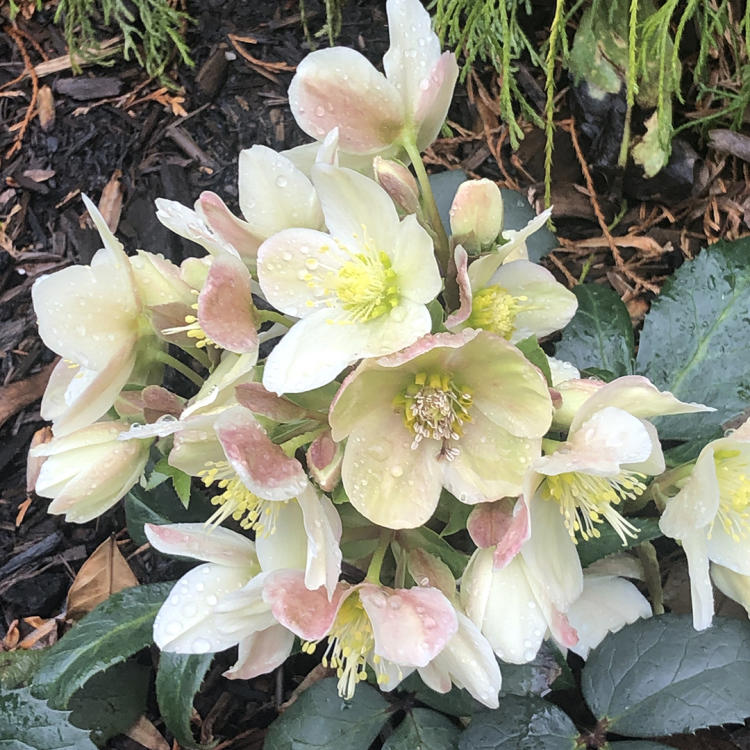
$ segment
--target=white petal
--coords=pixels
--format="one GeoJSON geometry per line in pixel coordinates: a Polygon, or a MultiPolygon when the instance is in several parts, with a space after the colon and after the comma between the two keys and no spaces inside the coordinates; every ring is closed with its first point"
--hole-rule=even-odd
{"type": "Polygon", "coordinates": [[[277,504],[276,526],[274,533],[256,535],[256,547],[259,561],[264,572],[282,569],[293,569],[304,570],[306,563],[307,539],[303,522],[302,512],[298,503],[294,499],[277,504]]]}
{"type": "Polygon", "coordinates": [[[261,145],[256,145],[239,153],[239,198],[240,208],[253,233],[263,240],[284,229],[292,227],[306,227],[317,229],[323,225],[323,216],[317,196],[311,182],[287,157],[261,145]]]}
{"type": "Polygon", "coordinates": [[[229,679],[243,679],[248,680],[260,675],[269,673],[282,664],[291,653],[294,642],[294,634],[280,625],[274,625],[264,630],[250,635],[239,642],[238,657],[237,662],[228,670],[224,672],[223,676],[229,679]]]}
{"type": "Polygon", "coordinates": [[[220,651],[238,643],[239,638],[222,634],[217,627],[220,617],[214,613],[215,605],[226,595],[237,590],[248,581],[247,570],[210,563],[206,563],[191,570],[176,583],[157,615],[154,625],[154,641],[161,650],[180,653],[206,653],[220,651]]]}
{"type": "Polygon", "coordinates": [[[341,520],[333,504],[329,498],[310,485],[298,497],[299,506],[302,511],[304,526],[307,536],[307,557],[305,571],[305,585],[312,590],[325,586],[331,597],[340,576],[342,556],[339,546],[342,530],[341,520]]]}
{"type": "Polygon", "coordinates": [[[230,567],[250,568],[257,567],[258,563],[253,542],[243,535],[222,527],[208,527],[202,523],[181,523],[164,525],[144,524],[144,531],[151,545],[165,554],[181,556],[230,567]]]}
{"type": "Polygon", "coordinates": [[[425,304],[435,298],[442,288],[442,282],[434,251],[433,242],[412,213],[402,221],[398,229],[392,251],[392,266],[398,277],[401,294],[413,302],[425,304]]]}

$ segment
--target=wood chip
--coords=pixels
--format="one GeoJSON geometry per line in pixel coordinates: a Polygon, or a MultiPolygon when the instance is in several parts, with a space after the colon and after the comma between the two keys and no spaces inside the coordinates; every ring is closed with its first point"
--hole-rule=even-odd
{"type": "MultiPolygon", "coordinates": [[[[46,457],[40,457],[29,456],[27,461],[26,484],[26,489],[27,493],[31,493],[34,489],[41,467],[44,462],[46,457]]],[[[32,438],[29,448],[30,450],[35,447],[49,442],[53,436],[52,430],[50,426],[44,426],[35,432],[32,438]]],[[[16,520],[16,526],[20,525],[20,521],[16,520]]]]}
{"type": "Polygon", "coordinates": [[[56,175],[55,170],[32,169],[28,169],[23,171],[22,175],[36,182],[43,182],[56,175]]]}
{"type": "Polygon", "coordinates": [[[55,364],[50,364],[38,373],[24,380],[11,383],[0,388],[0,426],[8,419],[33,402],[41,398],[55,364]]]}
{"type": "Polygon", "coordinates": [[[103,189],[98,205],[99,210],[110,230],[115,233],[119,224],[122,209],[123,199],[123,192],[120,180],[122,174],[121,170],[117,169],[113,173],[110,179],[103,189]]]}
{"type": "Polygon", "coordinates": [[[142,745],[149,750],[170,750],[170,746],[151,721],[142,715],[125,733],[129,738],[142,745]]]}
{"type": "Polygon", "coordinates": [[[109,537],[96,549],[80,569],[68,592],[67,607],[67,618],[76,621],[80,619],[113,594],[126,588],[137,586],[139,582],[119,550],[113,537],[109,537]]]}
{"type": "Polygon", "coordinates": [[[60,79],[54,83],[55,91],[68,96],[77,101],[90,101],[119,95],[122,89],[122,82],[119,78],[111,77],[97,77],[91,78],[84,76],[80,77],[60,79]]]}
{"type": "Polygon", "coordinates": [[[44,132],[49,132],[55,124],[55,105],[51,87],[49,85],[45,85],[40,88],[38,95],[38,115],[41,127],[44,132]]]}

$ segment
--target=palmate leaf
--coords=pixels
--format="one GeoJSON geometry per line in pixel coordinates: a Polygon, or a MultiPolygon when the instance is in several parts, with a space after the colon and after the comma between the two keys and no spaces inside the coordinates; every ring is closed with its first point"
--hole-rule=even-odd
{"type": "Polygon", "coordinates": [[[720,242],[701,252],[695,260],[684,263],[667,282],[645,319],[637,359],[637,371],[649,377],[659,388],[669,390],[682,400],[700,402],[715,408],[716,412],[667,417],[658,421],[659,434],[664,439],[692,440],[701,437],[710,439],[720,425],[737,416],[750,406],[750,361],[747,344],[750,327],[750,239],[746,238],[735,242],[720,242]]]}
{"type": "Polygon", "coordinates": [[[694,630],[691,617],[669,614],[637,622],[608,637],[590,654],[582,674],[582,690],[588,704],[597,719],[606,719],[611,732],[632,737],[653,737],[694,731],[707,726],[742,721],[750,712],[750,625],[747,621],[716,617],[712,628],[699,632],[694,630]]]}
{"type": "Polygon", "coordinates": [[[362,750],[368,748],[390,716],[389,704],[378,690],[363,682],[358,685],[352,701],[345,701],[338,696],[336,678],[327,678],[316,683],[302,693],[295,703],[276,719],[270,726],[264,742],[264,750],[362,750]]]}
{"type": "Polygon", "coordinates": [[[90,738],[88,732],[72,725],[68,720],[68,712],[51,709],[45,701],[33,696],[28,688],[9,691],[0,691],[0,750],[97,750],[90,738]]]}
{"type": "Polygon", "coordinates": [[[498,709],[475,715],[469,727],[461,734],[458,744],[458,750],[573,750],[578,747],[577,740],[579,734],[571,719],[558,707],[538,697],[507,695],[502,700],[498,709]]]}
{"type": "Polygon", "coordinates": [[[113,665],[123,661],[136,652],[152,643],[152,629],[156,614],[172,587],[172,581],[129,588],[113,595],[85,617],[46,653],[33,682],[34,693],[48,698],[53,705],[66,707],[72,695],[86,683],[91,677],[113,665]]]}

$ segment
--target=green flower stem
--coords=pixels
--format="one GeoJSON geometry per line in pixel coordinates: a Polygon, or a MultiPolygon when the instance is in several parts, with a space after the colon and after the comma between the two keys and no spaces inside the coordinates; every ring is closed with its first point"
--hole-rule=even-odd
{"type": "Polygon", "coordinates": [[[381,532],[378,546],[374,552],[368,568],[365,580],[376,585],[380,585],[380,573],[386,552],[393,539],[393,532],[384,528],[381,532]]]}
{"type": "Polygon", "coordinates": [[[204,379],[187,366],[172,356],[163,351],[159,351],[153,356],[154,360],[166,365],[180,373],[196,385],[200,387],[204,385],[204,379]]]}
{"type": "Polygon", "coordinates": [[[640,561],[643,567],[645,580],[648,590],[654,615],[659,615],[664,614],[663,597],[663,592],[661,580],[661,573],[655,548],[651,542],[643,542],[638,547],[638,553],[640,561]]]}
{"type": "Polygon", "coordinates": [[[446,275],[450,259],[450,253],[448,239],[442,224],[426,170],[419,150],[413,137],[403,139],[402,144],[412,163],[420,186],[423,204],[423,209],[436,238],[436,257],[443,276],[446,275]]]}
{"type": "Polygon", "coordinates": [[[292,457],[297,449],[313,441],[318,436],[328,429],[327,423],[326,424],[291,438],[279,445],[287,456],[292,457]]]}
{"type": "Polygon", "coordinates": [[[690,462],[676,467],[663,473],[652,481],[645,493],[641,496],[640,500],[645,500],[644,505],[652,499],[661,512],[663,511],[669,499],[675,495],[675,490],[679,491],[691,474],[695,466],[695,462],[690,462]]]}
{"type": "Polygon", "coordinates": [[[295,321],[291,318],[275,311],[258,309],[257,313],[260,324],[261,323],[269,321],[281,324],[288,328],[291,328],[295,321]]]}

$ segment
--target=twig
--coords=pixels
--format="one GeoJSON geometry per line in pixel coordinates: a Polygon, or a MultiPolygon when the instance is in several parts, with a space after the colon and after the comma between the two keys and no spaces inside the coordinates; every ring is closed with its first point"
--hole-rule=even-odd
{"type": "Polygon", "coordinates": [[[25,71],[30,75],[32,83],[32,92],[30,101],[22,120],[14,125],[10,130],[17,130],[14,141],[6,153],[5,158],[7,159],[14,155],[20,149],[27,129],[33,117],[39,89],[38,78],[24,44],[23,36],[19,29],[9,25],[4,29],[14,41],[24,61],[25,71]]]}

